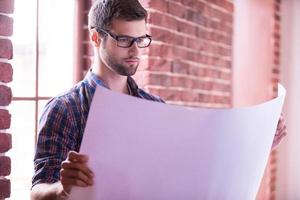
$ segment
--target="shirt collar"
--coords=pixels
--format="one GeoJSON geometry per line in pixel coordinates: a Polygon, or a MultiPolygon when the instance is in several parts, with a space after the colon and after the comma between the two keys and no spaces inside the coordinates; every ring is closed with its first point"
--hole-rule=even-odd
{"type": "MultiPolygon", "coordinates": [[[[85,79],[92,87],[96,88],[97,85],[99,85],[108,89],[110,89],[104,82],[103,80],[102,80],[90,70],[89,70],[85,77],[85,79]]],[[[127,85],[130,95],[135,96],[139,96],[138,89],[139,89],[137,84],[133,78],[129,76],[127,78],[127,85]]]]}

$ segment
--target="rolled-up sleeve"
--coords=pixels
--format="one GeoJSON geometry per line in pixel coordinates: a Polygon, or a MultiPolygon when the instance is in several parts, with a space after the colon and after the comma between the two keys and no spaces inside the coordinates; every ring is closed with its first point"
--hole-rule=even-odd
{"type": "Polygon", "coordinates": [[[40,119],[39,126],[39,131],[35,155],[34,160],[34,174],[32,180],[32,186],[33,186],[39,183],[53,183],[58,181],[60,177],[61,162],[66,159],[67,155],[70,150],[78,151],[78,138],[76,128],[76,123],[72,107],[64,98],[60,97],[51,100],[46,106],[42,115],[40,119]]]}

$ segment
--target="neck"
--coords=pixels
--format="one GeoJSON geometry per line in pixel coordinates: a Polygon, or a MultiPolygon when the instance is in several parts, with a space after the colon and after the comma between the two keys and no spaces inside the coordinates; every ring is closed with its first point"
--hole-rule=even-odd
{"type": "Polygon", "coordinates": [[[128,94],[127,82],[127,78],[128,77],[117,74],[110,69],[99,59],[95,59],[92,68],[92,72],[100,78],[110,89],[114,91],[123,93],[128,94]]]}

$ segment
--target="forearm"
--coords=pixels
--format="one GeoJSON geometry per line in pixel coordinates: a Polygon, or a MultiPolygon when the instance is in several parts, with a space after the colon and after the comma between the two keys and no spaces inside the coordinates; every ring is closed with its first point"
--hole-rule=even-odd
{"type": "Polygon", "coordinates": [[[63,191],[63,188],[60,182],[58,182],[50,184],[46,183],[41,183],[36,185],[32,188],[31,195],[31,200],[64,200],[68,199],[68,194],[63,191]]]}

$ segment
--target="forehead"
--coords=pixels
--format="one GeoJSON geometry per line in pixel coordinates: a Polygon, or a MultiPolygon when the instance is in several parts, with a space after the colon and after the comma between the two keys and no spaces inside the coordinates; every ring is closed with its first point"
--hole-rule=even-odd
{"type": "Polygon", "coordinates": [[[139,20],[129,21],[118,19],[116,19],[112,21],[111,28],[110,30],[115,33],[120,35],[126,35],[134,37],[137,37],[145,35],[147,32],[146,27],[146,23],[144,19],[143,20],[139,20]]]}

